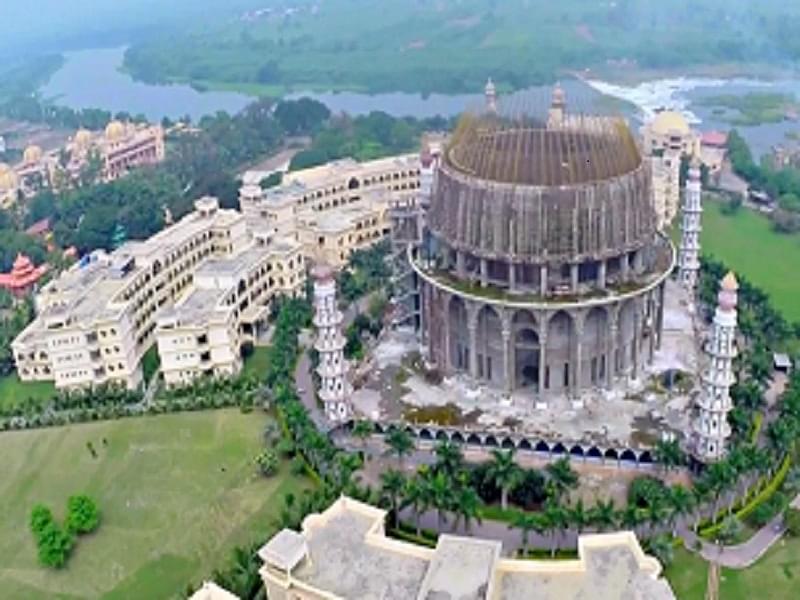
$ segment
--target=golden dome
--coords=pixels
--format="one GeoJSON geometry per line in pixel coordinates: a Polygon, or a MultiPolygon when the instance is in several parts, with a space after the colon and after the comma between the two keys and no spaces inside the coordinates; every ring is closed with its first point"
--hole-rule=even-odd
{"type": "Polygon", "coordinates": [[[23,162],[27,164],[37,163],[41,160],[42,156],[42,150],[39,146],[33,145],[29,145],[25,150],[23,154],[23,162]]]}
{"type": "Polygon", "coordinates": [[[650,124],[651,131],[659,135],[668,135],[677,133],[683,135],[690,133],[690,128],[688,123],[684,116],[678,112],[665,110],[658,113],[650,124]]]}
{"type": "Polygon", "coordinates": [[[4,191],[12,190],[17,188],[18,180],[15,172],[5,163],[0,163],[0,190],[6,190],[4,191]]]}
{"type": "Polygon", "coordinates": [[[78,147],[84,148],[90,144],[92,137],[91,132],[85,129],[81,128],[76,133],[74,137],[74,142],[78,147]]]}
{"type": "Polygon", "coordinates": [[[112,141],[117,141],[124,137],[125,133],[125,128],[124,124],[116,120],[112,120],[107,126],[105,130],[105,136],[107,140],[112,141]]]}
{"type": "Polygon", "coordinates": [[[730,291],[734,292],[738,290],[738,282],[733,272],[729,271],[722,280],[721,287],[723,290],[730,291]]]}

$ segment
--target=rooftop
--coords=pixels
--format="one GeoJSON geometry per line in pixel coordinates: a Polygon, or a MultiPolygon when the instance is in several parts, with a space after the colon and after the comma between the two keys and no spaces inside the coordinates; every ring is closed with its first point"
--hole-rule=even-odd
{"type": "Polygon", "coordinates": [[[622,598],[656,600],[667,600],[675,598],[666,581],[659,578],[661,567],[657,560],[643,553],[633,532],[581,536],[579,543],[579,559],[569,561],[544,561],[501,559],[501,542],[448,535],[441,535],[435,549],[425,548],[385,537],[383,528],[386,512],[343,496],[323,513],[306,517],[300,537],[307,543],[307,553],[290,571],[289,580],[280,560],[276,562],[271,554],[287,540],[293,551],[298,548],[299,540],[281,532],[258,553],[267,562],[260,573],[268,580],[281,585],[301,584],[304,591],[348,599],[369,600],[520,600],[534,598],[566,600],[570,599],[615,600],[622,598]]]}

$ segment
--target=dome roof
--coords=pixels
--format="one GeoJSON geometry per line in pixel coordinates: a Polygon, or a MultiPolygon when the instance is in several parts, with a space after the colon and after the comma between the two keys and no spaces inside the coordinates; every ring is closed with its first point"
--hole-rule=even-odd
{"type": "Polygon", "coordinates": [[[110,141],[117,141],[124,137],[125,133],[125,128],[124,124],[117,120],[113,120],[106,126],[105,133],[105,137],[110,141]]]}
{"type": "Polygon", "coordinates": [[[642,163],[641,155],[627,124],[621,119],[594,117],[573,117],[568,126],[552,130],[530,118],[514,119],[502,117],[465,115],[454,133],[445,156],[447,164],[467,175],[494,182],[536,186],[552,186],[575,185],[613,178],[636,170],[642,163]]]}
{"type": "Polygon", "coordinates": [[[37,163],[42,157],[42,150],[39,146],[35,145],[29,145],[25,150],[23,154],[23,161],[28,164],[33,163],[37,163]]]}
{"type": "Polygon", "coordinates": [[[682,135],[688,134],[690,130],[688,122],[684,116],[678,112],[665,110],[658,113],[650,124],[651,130],[657,134],[662,135],[666,135],[674,133],[678,133],[682,135]]]}
{"type": "Polygon", "coordinates": [[[74,143],[80,147],[84,147],[88,146],[91,141],[92,135],[88,130],[81,128],[76,133],[74,137],[74,143]]]}
{"type": "Polygon", "coordinates": [[[729,271],[722,280],[721,284],[721,288],[726,291],[734,292],[738,290],[738,282],[733,272],[729,271]]]}

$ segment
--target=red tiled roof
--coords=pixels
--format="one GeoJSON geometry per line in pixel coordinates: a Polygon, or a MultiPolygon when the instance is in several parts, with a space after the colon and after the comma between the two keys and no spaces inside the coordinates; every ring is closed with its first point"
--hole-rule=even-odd
{"type": "Polygon", "coordinates": [[[725,146],[727,142],[727,135],[725,132],[717,131],[710,131],[706,132],[703,132],[701,136],[701,144],[709,146],[719,146],[717,147],[725,146]]]}

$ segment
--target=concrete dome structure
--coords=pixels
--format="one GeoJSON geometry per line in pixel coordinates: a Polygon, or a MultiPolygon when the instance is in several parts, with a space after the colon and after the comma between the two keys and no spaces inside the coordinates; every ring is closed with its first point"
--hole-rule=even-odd
{"type": "Polygon", "coordinates": [[[125,125],[121,122],[117,120],[113,120],[106,126],[105,131],[105,136],[107,140],[112,142],[121,140],[125,135],[125,125]]]}
{"type": "Polygon", "coordinates": [[[23,157],[23,162],[27,164],[33,164],[37,163],[41,160],[43,153],[41,147],[34,145],[30,145],[24,150],[23,157]]]}
{"type": "Polygon", "coordinates": [[[88,147],[92,140],[92,136],[91,132],[85,129],[81,128],[76,133],[73,140],[75,144],[78,148],[84,149],[88,147]]]}
{"type": "Polygon", "coordinates": [[[654,133],[665,136],[671,134],[688,135],[691,131],[689,124],[685,117],[681,114],[674,111],[665,110],[657,113],[650,126],[654,133]]]}
{"type": "Polygon", "coordinates": [[[538,405],[546,402],[549,396],[566,394],[573,398],[594,387],[609,387],[622,378],[635,377],[661,341],[664,282],[675,264],[672,244],[658,233],[651,198],[651,172],[625,122],[614,118],[565,116],[552,126],[521,113],[509,117],[501,106],[496,113],[465,116],[455,131],[438,172],[427,215],[428,243],[411,261],[421,281],[423,335],[431,359],[446,373],[463,372],[478,380],[505,389],[509,394],[528,392],[538,405]]]}

